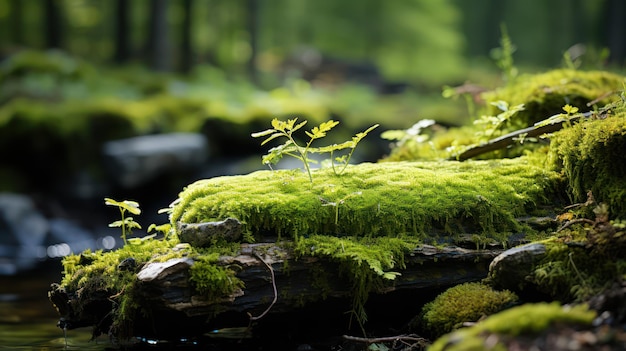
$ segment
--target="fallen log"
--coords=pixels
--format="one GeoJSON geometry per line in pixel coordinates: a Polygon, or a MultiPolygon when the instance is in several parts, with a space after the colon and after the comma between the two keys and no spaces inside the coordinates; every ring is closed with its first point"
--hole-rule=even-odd
{"type": "MultiPolygon", "coordinates": [[[[349,280],[342,276],[335,263],[323,257],[308,257],[296,259],[289,243],[262,243],[258,244],[242,244],[239,252],[233,256],[221,256],[217,265],[226,266],[237,271],[236,275],[244,284],[243,288],[219,299],[210,299],[198,294],[190,280],[190,269],[195,263],[191,258],[179,258],[145,264],[136,274],[132,293],[135,313],[126,317],[132,321],[132,330],[126,332],[133,336],[156,337],[187,337],[203,335],[214,329],[264,323],[262,318],[266,313],[274,316],[297,311],[307,303],[329,299],[351,299],[354,292],[349,280]]],[[[405,256],[405,268],[397,271],[401,274],[394,280],[388,280],[371,294],[379,295],[383,302],[387,295],[391,299],[397,298],[391,293],[402,290],[414,292],[413,296],[419,296],[422,290],[439,289],[470,281],[476,281],[486,277],[491,260],[501,253],[502,249],[485,249],[475,250],[452,246],[440,247],[421,245],[405,256]]],[[[61,315],[60,324],[68,329],[90,325],[96,326],[94,334],[110,332],[114,322],[110,317],[120,305],[113,291],[95,289],[88,294],[78,291],[68,291],[55,283],[49,294],[51,300],[61,315]]],[[[344,314],[349,307],[344,304],[330,304],[324,314],[333,313],[344,314]]],[[[125,335],[116,329],[113,335],[125,335]]]]}

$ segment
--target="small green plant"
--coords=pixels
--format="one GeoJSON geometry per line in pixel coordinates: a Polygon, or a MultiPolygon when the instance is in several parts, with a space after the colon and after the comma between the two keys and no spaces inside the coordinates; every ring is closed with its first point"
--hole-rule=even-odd
{"type": "Polygon", "coordinates": [[[503,24],[501,24],[501,32],[500,47],[494,49],[490,52],[490,56],[495,60],[497,66],[502,70],[505,81],[509,83],[513,81],[518,76],[518,71],[514,64],[513,55],[516,49],[516,48],[508,34],[507,27],[503,24]]]}
{"type": "Polygon", "coordinates": [[[524,110],[525,108],[524,104],[522,104],[511,106],[505,101],[501,100],[489,103],[502,111],[502,112],[495,116],[488,116],[484,115],[474,122],[475,125],[483,125],[484,127],[481,131],[476,134],[480,137],[492,138],[498,136],[503,131],[505,127],[517,113],[524,110]]]}
{"type": "Polygon", "coordinates": [[[273,119],[271,123],[273,128],[263,131],[250,134],[255,138],[269,136],[260,144],[263,145],[274,139],[281,137],[287,138],[286,142],[269,150],[269,152],[262,158],[262,162],[268,165],[277,163],[285,155],[293,157],[302,162],[312,184],[311,163],[316,163],[316,161],[309,158],[309,154],[316,153],[321,154],[326,153],[330,154],[331,164],[333,171],[339,176],[346,168],[357,145],[367,134],[378,126],[377,124],[362,132],[356,134],[350,141],[317,148],[311,146],[315,140],[325,137],[327,132],[336,126],[339,122],[331,120],[322,123],[309,131],[304,131],[309,138],[305,145],[299,145],[293,137],[293,133],[302,128],[308,121],[304,121],[296,124],[297,118],[281,121],[277,119],[273,119]],[[334,152],[346,149],[350,149],[349,154],[334,158],[334,152]],[[342,164],[341,170],[335,169],[335,162],[342,164]]]}
{"type": "Polygon", "coordinates": [[[113,222],[109,224],[109,227],[120,227],[122,232],[121,237],[123,239],[125,246],[127,243],[127,236],[131,234],[133,229],[141,229],[140,224],[134,221],[133,217],[126,216],[126,212],[129,212],[130,214],[137,215],[142,214],[138,203],[134,201],[126,200],[120,202],[109,198],[105,198],[105,204],[109,206],[114,206],[118,208],[120,212],[121,219],[113,222]]]}

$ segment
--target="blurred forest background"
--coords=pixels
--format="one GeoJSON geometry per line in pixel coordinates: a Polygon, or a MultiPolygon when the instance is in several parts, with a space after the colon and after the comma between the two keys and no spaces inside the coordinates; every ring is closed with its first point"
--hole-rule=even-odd
{"type": "MultiPolygon", "coordinates": [[[[406,129],[422,118],[430,118],[446,125],[460,125],[473,118],[462,99],[446,99],[441,95],[443,86],[456,86],[469,82],[491,90],[507,79],[502,64],[512,56],[516,70],[529,73],[555,68],[622,70],[625,60],[626,2],[622,0],[405,0],[401,1],[347,0],[0,0],[0,190],[50,189],[60,180],[73,186],[88,178],[93,183],[107,176],[100,161],[107,141],[151,134],[178,132],[200,133],[207,137],[213,164],[217,158],[240,158],[265,151],[249,133],[267,128],[272,118],[296,115],[317,124],[330,118],[341,120],[344,134],[338,133],[339,142],[377,122],[381,125],[364,147],[362,160],[375,160],[389,150],[389,144],[377,138],[384,129],[406,129]],[[510,38],[515,50],[506,54],[502,38],[510,38]]],[[[258,157],[254,167],[262,168],[258,157]]],[[[107,171],[115,176],[119,169],[107,171]]]]}
{"type": "Polygon", "coordinates": [[[396,1],[362,0],[354,1],[314,0],[307,1],[267,0],[0,0],[0,49],[4,57],[22,48],[59,49],[101,65],[142,64],[155,70],[189,72],[197,64],[209,64],[232,74],[243,74],[252,80],[271,87],[276,74],[283,73],[287,63],[298,63],[311,66],[326,58],[373,65],[390,81],[406,81],[419,84],[438,84],[467,78],[470,65],[495,53],[501,34],[501,24],[505,24],[517,50],[515,58],[518,65],[543,68],[558,65],[565,51],[577,45],[586,45],[587,55],[598,55],[593,59],[622,66],[626,53],[624,37],[626,6],[623,0],[478,0],[472,1],[452,0],[432,1],[418,0],[396,1]]]}

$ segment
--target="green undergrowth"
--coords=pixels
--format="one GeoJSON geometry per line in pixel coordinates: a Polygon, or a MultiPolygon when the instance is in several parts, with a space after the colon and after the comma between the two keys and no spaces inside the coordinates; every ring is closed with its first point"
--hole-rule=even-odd
{"type": "Polygon", "coordinates": [[[583,325],[590,326],[596,315],[595,311],[589,310],[586,305],[562,306],[558,303],[536,303],[532,304],[526,304],[503,311],[491,316],[471,327],[458,330],[439,338],[428,350],[433,351],[438,351],[442,350],[451,351],[472,350],[476,351],[489,350],[506,350],[507,348],[502,342],[513,337],[525,335],[530,336],[537,335],[548,328],[557,325],[573,325],[578,326],[583,325]],[[488,343],[487,339],[488,334],[497,334],[500,338],[493,339],[497,344],[488,343]]]}
{"type": "Polygon", "coordinates": [[[451,331],[465,322],[475,322],[482,318],[493,314],[510,306],[518,300],[517,296],[512,292],[507,290],[499,291],[494,290],[488,286],[480,283],[464,283],[451,288],[439,295],[432,301],[423,306],[419,320],[415,325],[434,336],[440,336],[451,331]]]}
{"type": "Polygon", "coordinates": [[[172,209],[171,222],[196,223],[222,220],[228,217],[238,218],[243,224],[244,231],[258,239],[263,237],[298,238],[316,234],[364,237],[390,236],[419,238],[426,242],[437,242],[454,239],[461,234],[477,234],[504,243],[510,234],[534,233],[515,220],[516,216],[529,215],[550,201],[559,184],[560,177],[528,157],[511,160],[456,162],[411,162],[363,164],[348,167],[343,175],[337,176],[330,169],[313,170],[313,185],[301,170],[258,171],[247,175],[212,178],[195,182],[180,193],[178,202],[172,209]]]}

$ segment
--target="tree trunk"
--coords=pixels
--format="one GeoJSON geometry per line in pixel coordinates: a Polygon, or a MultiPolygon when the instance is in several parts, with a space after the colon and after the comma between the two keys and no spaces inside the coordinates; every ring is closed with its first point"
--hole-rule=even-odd
{"type": "Polygon", "coordinates": [[[182,72],[187,73],[190,71],[193,65],[193,58],[192,35],[192,20],[193,0],[183,0],[183,17],[181,39],[181,49],[180,68],[182,72]]]}
{"type": "Polygon", "coordinates": [[[130,36],[129,25],[130,12],[129,8],[129,4],[127,0],[117,0],[116,9],[115,38],[115,48],[114,61],[119,64],[127,62],[130,57],[129,36],[130,36]]]}
{"type": "Polygon", "coordinates": [[[150,5],[149,32],[148,37],[148,61],[152,69],[159,71],[167,71],[170,67],[170,58],[167,20],[167,14],[168,0],[151,0],[150,5]]]}
{"type": "Polygon", "coordinates": [[[61,12],[58,4],[56,0],[45,0],[44,4],[45,12],[45,29],[46,47],[50,49],[57,49],[61,48],[62,42],[61,12]]]}
{"type": "Polygon", "coordinates": [[[253,83],[258,83],[258,77],[257,73],[256,65],[258,50],[258,30],[259,32],[258,19],[259,7],[258,0],[247,0],[247,11],[248,9],[247,18],[247,24],[250,41],[250,56],[247,64],[248,72],[249,76],[253,83]]]}

